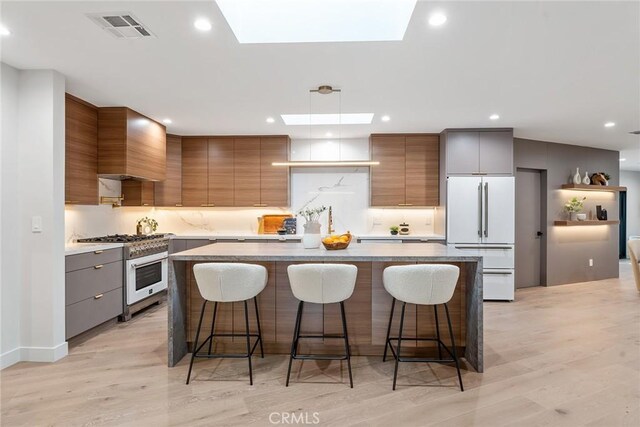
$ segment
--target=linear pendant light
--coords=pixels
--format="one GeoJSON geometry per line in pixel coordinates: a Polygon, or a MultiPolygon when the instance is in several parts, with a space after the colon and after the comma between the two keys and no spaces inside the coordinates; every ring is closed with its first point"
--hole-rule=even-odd
{"type": "MultiPolygon", "coordinates": [[[[380,161],[362,160],[353,160],[321,161],[310,161],[298,161],[272,162],[272,166],[297,167],[338,167],[343,166],[362,167],[375,166],[380,164],[380,161]]],[[[311,93],[317,93],[323,95],[331,94],[337,92],[339,95],[339,110],[338,117],[342,118],[341,103],[341,89],[335,89],[331,86],[327,85],[322,85],[315,89],[310,90],[309,106],[311,111],[311,93]]],[[[341,144],[341,122],[338,125],[339,132],[338,143],[341,144]]],[[[309,122],[309,136],[311,136],[311,119],[309,122]]],[[[311,117],[311,112],[308,116],[311,117]]],[[[339,156],[341,159],[341,152],[339,156]]]]}

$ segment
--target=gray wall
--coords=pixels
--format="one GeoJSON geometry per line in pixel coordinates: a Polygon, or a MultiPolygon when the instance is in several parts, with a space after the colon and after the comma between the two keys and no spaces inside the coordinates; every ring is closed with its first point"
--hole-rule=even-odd
{"type": "Polygon", "coordinates": [[[556,219],[566,219],[566,214],[563,210],[564,203],[573,196],[587,196],[584,212],[595,216],[595,206],[599,204],[606,208],[610,219],[618,219],[618,199],[616,193],[580,192],[561,190],[561,185],[570,182],[570,178],[575,172],[576,167],[580,168],[581,174],[603,171],[611,175],[610,185],[619,185],[619,153],[615,151],[514,138],[514,155],[515,167],[545,170],[547,178],[546,277],[546,285],[555,285],[619,277],[618,252],[619,227],[607,225],[597,226],[563,227],[552,225],[556,219]],[[594,267],[588,267],[589,259],[593,259],[594,267]]]}
{"type": "Polygon", "coordinates": [[[627,187],[627,240],[629,236],[640,236],[640,171],[620,171],[620,185],[627,187]]]}

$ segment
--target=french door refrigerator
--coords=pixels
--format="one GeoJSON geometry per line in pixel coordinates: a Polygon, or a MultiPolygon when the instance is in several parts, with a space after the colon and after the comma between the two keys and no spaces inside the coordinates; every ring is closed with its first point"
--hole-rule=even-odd
{"type": "Polygon", "coordinates": [[[500,300],[513,301],[515,292],[514,269],[515,212],[515,177],[480,176],[447,177],[447,244],[470,255],[483,256],[483,294],[485,300],[500,300]]]}

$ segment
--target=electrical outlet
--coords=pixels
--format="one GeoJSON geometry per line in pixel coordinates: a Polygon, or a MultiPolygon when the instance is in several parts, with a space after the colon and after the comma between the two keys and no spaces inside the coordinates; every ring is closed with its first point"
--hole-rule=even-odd
{"type": "Polygon", "coordinates": [[[589,267],[593,267],[593,259],[589,259],[589,267]]]}

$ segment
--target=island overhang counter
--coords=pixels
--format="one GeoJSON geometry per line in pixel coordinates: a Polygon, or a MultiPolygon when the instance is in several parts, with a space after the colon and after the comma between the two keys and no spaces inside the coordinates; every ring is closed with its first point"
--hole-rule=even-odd
{"type": "MultiPolygon", "coordinates": [[[[452,264],[460,267],[460,275],[453,298],[449,303],[456,343],[469,365],[479,372],[483,372],[483,324],[482,257],[470,256],[441,244],[351,244],[346,250],[306,249],[299,243],[270,244],[266,243],[214,243],[208,245],[170,255],[168,305],[168,364],[173,367],[188,353],[193,340],[203,300],[199,293],[192,271],[194,264],[206,262],[233,262],[265,265],[268,272],[268,284],[258,298],[262,334],[266,353],[288,354],[292,338],[297,302],[290,289],[287,272],[288,265],[295,263],[349,263],[358,266],[358,277],[353,295],[345,303],[352,355],[382,356],[392,299],[383,287],[382,272],[387,266],[409,264],[452,264]]],[[[339,307],[334,304],[325,306],[309,304],[310,308],[306,308],[302,328],[311,333],[323,332],[327,334],[338,332],[340,327],[339,307]]],[[[403,336],[435,336],[433,307],[407,305],[403,336]]],[[[245,333],[243,303],[225,303],[219,308],[216,320],[216,332],[228,332],[245,333]]],[[[403,354],[421,354],[433,350],[433,343],[409,341],[403,341],[403,354]]],[[[339,348],[340,342],[334,347],[326,340],[321,344],[309,344],[307,348],[315,352],[339,348]]],[[[203,325],[211,325],[213,303],[209,304],[203,325]]],[[[398,320],[394,318],[394,326],[392,335],[397,335],[398,320]]],[[[234,342],[215,344],[231,348],[234,342]]],[[[447,336],[446,325],[440,324],[441,331],[447,336]]]]}

